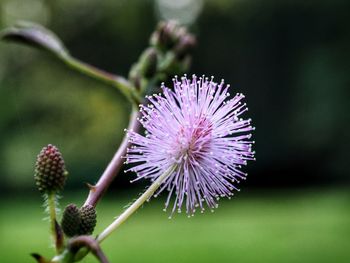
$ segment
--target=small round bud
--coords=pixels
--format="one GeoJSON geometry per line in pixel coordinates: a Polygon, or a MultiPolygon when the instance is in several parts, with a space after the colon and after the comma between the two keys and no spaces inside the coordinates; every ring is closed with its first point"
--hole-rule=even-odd
{"type": "Polygon", "coordinates": [[[34,177],[39,191],[43,193],[53,193],[62,190],[68,173],[65,168],[65,166],[63,158],[57,147],[50,144],[43,148],[37,157],[35,168],[35,173],[34,177]]]}
{"type": "Polygon", "coordinates": [[[83,206],[80,210],[80,215],[81,221],[78,232],[79,235],[88,235],[92,234],[94,229],[96,225],[96,212],[95,208],[91,205],[85,205],[87,206],[83,206]]]}
{"type": "Polygon", "coordinates": [[[158,60],[157,55],[157,51],[154,49],[156,48],[147,48],[141,56],[140,61],[139,60],[142,75],[147,78],[150,78],[154,76],[157,70],[157,64],[158,60]]]}
{"type": "Polygon", "coordinates": [[[67,205],[63,213],[61,224],[63,231],[68,237],[72,237],[77,235],[80,227],[81,221],[80,212],[78,207],[74,204],[67,205]]]}

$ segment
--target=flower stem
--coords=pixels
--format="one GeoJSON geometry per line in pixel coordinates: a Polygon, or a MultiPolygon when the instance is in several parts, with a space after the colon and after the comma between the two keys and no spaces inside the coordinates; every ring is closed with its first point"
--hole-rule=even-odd
{"type": "MultiPolygon", "coordinates": [[[[129,145],[128,139],[126,135],[125,135],[121,144],[119,148],[111,161],[98,181],[96,185],[90,187],[90,191],[84,205],[90,205],[95,206],[116,176],[119,170],[123,164],[123,160],[122,157],[126,154],[126,150],[129,145]]],[[[137,119],[138,115],[138,111],[136,107],[133,107],[130,117],[130,121],[129,123],[128,130],[132,130],[136,131],[139,126],[137,119]]]]}
{"type": "Polygon", "coordinates": [[[50,231],[51,229],[52,242],[53,242],[56,249],[57,253],[59,253],[59,249],[57,246],[57,241],[56,222],[56,198],[55,193],[51,193],[49,194],[48,195],[48,200],[47,198],[49,212],[50,222],[50,231]]]}
{"type": "Polygon", "coordinates": [[[129,207],[111,224],[96,238],[97,242],[100,243],[105,239],[124,222],[141,206],[142,206],[144,202],[148,200],[160,186],[163,181],[174,171],[175,167],[176,166],[172,166],[154,181],[150,187],[129,207]]]}

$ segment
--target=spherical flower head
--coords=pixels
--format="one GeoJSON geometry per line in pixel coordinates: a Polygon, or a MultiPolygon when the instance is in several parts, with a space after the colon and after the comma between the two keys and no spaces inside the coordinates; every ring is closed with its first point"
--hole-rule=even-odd
{"type": "Polygon", "coordinates": [[[229,100],[229,85],[225,85],[223,81],[219,84],[210,79],[204,77],[198,78],[194,75],[191,80],[184,76],[180,81],[175,77],[172,90],[162,85],[163,94],[156,94],[147,97],[150,103],[146,106],[140,105],[141,118],[139,120],[146,131],[144,136],[128,130],[129,141],[133,144],[127,151],[126,162],[134,166],[126,171],[133,171],[138,175],[134,181],[143,178],[149,178],[153,181],[173,167],[172,172],[163,182],[155,196],[165,190],[169,191],[168,197],[165,204],[165,210],[169,205],[173,196],[174,201],[171,210],[181,212],[182,207],[186,206],[187,215],[193,215],[197,208],[203,212],[206,204],[211,210],[217,207],[217,200],[221,197],[231,197],[234,191],[239,189],[235,186],[248,175],[240,170],[246,165],[248,160],[255,160],[250,133],[255,128],[251,126],[251,119],[242,119],[241,115],[248,110],[245,103],[242,103],[243,95],[239,93],[229,100]]]}

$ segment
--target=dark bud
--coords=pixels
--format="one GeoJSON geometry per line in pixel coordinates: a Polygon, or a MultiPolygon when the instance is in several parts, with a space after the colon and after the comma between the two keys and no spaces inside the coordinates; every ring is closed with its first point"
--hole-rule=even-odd
{"type": "Polygon", "coordinates": [[[171,48],[174,46],[177,41],[179,37],[179,28],[181,32],[181,29],[175,21],[168,21],[166,22],[160,22],[156,30],[152,35],[150,41],[151,45],[166,49],[171,48]]]}
{"type": "Polygon", "coordinates": [[[182,59],[188,54],[190,54],[196,45],[196,40],[194,36],[190,34],[187,34],[182,37],[181,38],[179,42],[175,47],[174,50],[177,57],[177,58],[182,59]]]}
{"type": "Polygon", "coordinates": [[[144,77],[149,78],[153,77],[157,71],[157,64],[158,60],[157,55],[157,51],[154,49],[156,48],[149,48],[145,50],[141,56],[140,61],[139,60],[141,72],[144,77]]]}
{"type": "Polygon", "coordinates": [[[80,211],[78,207],[74,204],[69,204],[64,210],[62,218],[61,224],[63,231],[68,237],[72,237],[77,235],[80,227],[81,222],[80,211]]]}
{"type": "Polygon", "coordinates": [[[43,148],[37,157],[35,168],[35,173],[34,177],[38,188],[40,192],[49,194],[57,192],[63,189],[68,172],[66,171],[64,161],[62,156],[57,147],[50,144],[48,146],[43,148]]]}
{"type": "Polygon", "coordinates": [[[85,205],[87,206],[83,206],[80,210],[80,215],[81,221],[78,232],[79,235],[88,235],[92,234],[94,229],[96,225],[96,212],[95,208],[91,205],[85,205]]]}

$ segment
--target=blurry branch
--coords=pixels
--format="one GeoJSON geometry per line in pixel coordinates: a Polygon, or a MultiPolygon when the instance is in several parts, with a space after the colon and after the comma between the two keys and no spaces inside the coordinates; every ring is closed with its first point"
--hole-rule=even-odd
{"type": "Polygon", "coordinates": [[[121,76],[115,75],[104,71],[79,60],[71,56],[69,52],[60,39],[51,31],[38,24],[27,22],[18,22],[15,26],[5,29],[0,33],[0,37],[2,40],[20,43],[28,45],[48,51],[71,68],[104,83],[115,87],[123,93],[132,103],[137,104],[140,102],[140,96],[132,84],[127,80],[121,76]]]}

